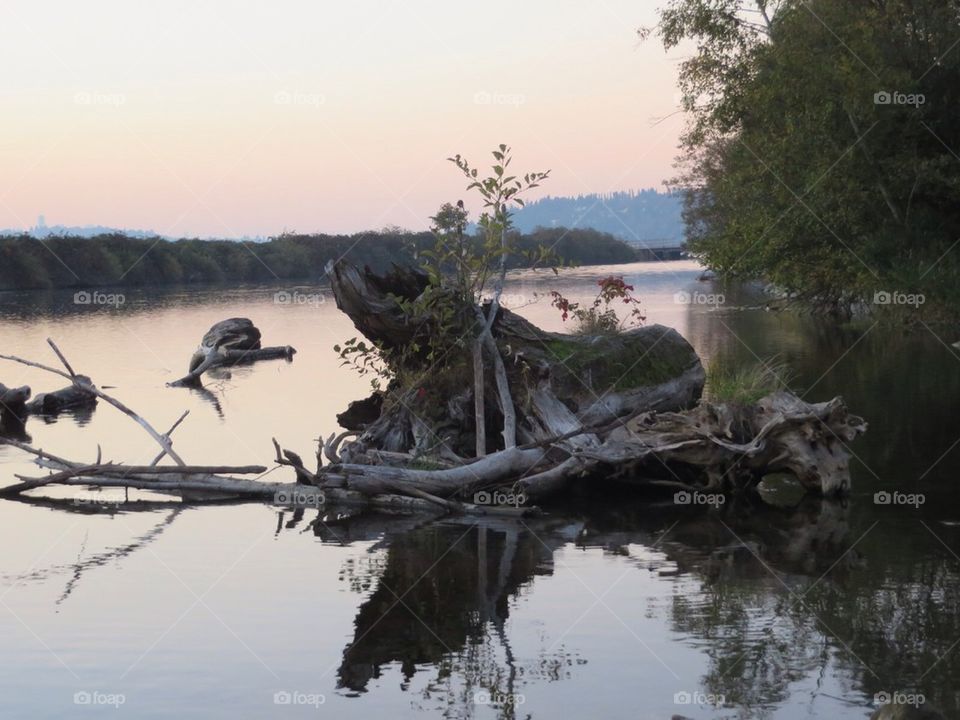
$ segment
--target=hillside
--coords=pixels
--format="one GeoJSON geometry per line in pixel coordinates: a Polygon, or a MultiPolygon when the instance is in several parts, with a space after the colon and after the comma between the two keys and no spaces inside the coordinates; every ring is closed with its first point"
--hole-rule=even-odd
{"type": "Polygon", "coordinates": [[[634,245],[661,246],[679,246],[685,239],[682,217],[682,197],[675,193],[662,193],[652,189],[647,190],[584,195],[573,197],[547,197],[529,204],[514,215],[514,224],[521,232],[531,232],[537,227],[558,227],[587,228],[609,233],[634,245]]]}

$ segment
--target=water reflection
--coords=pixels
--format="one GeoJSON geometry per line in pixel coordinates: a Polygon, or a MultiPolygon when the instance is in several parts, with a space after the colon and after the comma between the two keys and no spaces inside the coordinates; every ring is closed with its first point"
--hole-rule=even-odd
{"type": "MultiPolygon", "coordinates": [[[[143,513],[160,534],[113,525],[112,547],[74,553],[26,574],[13,562],[0,566],[4,585],[57,583],[48,602],[64,613],[77,612],[87,590],[124,595],[151,570],[170,581],[151,554],[159,544],[172,558],[195,557],[198,566],[235,559],[214,554],[205,543],[246,546],[265,530],[278,545],[248,567],[240,563],[230,597],[241,609],[227,619],[246,640],[276,603],[303,619],[328,602],[338,578],[352,595],[337,628],[304,642],[306,650],[285,647],[281,660],[321,675],[332,706],[340,695],[358,696],[335,708],[344,718],[419,706],[448,716],[557,717],[584,692],[584,679],[611,678],[611,707],[632,708],[641,690],[645,701],[630,717],[866,717],[875,692],[919,691],[950,716],[960,716],[960,557],[956,478],[960,463],[956,410],[960,397],[960,361],[929,329],[876,328],[870,323],[840,327],[793,313],[767,311],[748,293],[725,287],[729,307],[713,309],[673,303],[677,289],[715,289],[697,281],[698,269],[621,268],[643,298],[650,321],[678,327],[705,360],[722,355],[744,363],[775,356],[791,368],[791,386],[813,402],[842,394],[852,410],[868,419],[871,429],[854,447],[854,494],[846,505],[809,500],[780,509],[747,498],[710,512],[644,499],[585,497],[527,524],[445,521],[367,513],[336,515],[300,510],[250,514],[231,507],[229,521],[205,507],[171,516],[176,505],[139,500],[114,506],[78,505],[71,498],[21,501],[61,515],[63,528],[53,520],[33,514],[9,511],[11,537],[32,540],[23,568],[73,522],[143,513]],[[606,601],[642,634],[668,633],[655,648],[682,675],[682,688],[724,695],[729,708],[674,707],[654,661],[641,647],[632,656],[618,646],[623,626],[606,635],[602,619],[587,615],[580,634],[563,631],[594,599],[569,576],[578,558],[577,575],[607,569],[622,580],[606,601]],[[925,493],[921,509],[876,505],[872,494],[889,489],[925,493]],[[570,617],[552,611],[572,585],[586,600],[570,617]],[[389,680],[398,674],[407,694],[399,700],[389,680]],[[477,693],[505,701],[482,707],[473,701],[477,693]],[[332,654],[319,669],[310,664],[316,652],[332,654]],[[544,615],[536,629],[529,623],[530,606],[544,615]],[[319,588],[312,585],[315,564],[324,569],[319,588]],[[279,542],[296,560],[285,566],[279,542]],[[527,696],[526,704],[509,703],[510,694],[527,696]],[[221,523],[197,530],[210,515],[221,523]],[[272,585],[263,583],[270,564],[272,585]]],[[[319,433],[333,430],[336,413],[367,392],[366,381],[339,369],[330,346],[355,332],[331,303],[315,308],[284,308],[272,303],[273,288],[164,294],[95,316],[63,299],[3,304],[0,316],[13,353],[42,359],[49,322],[94,379],[119,385],[117,394],[164,428],[189,406],[191,423],[174,437],[191,461],[270,464],[270,434],[307,453],[319,433]],[[233,315],[252,316],[270,335],[303,347],[297,364],[265,364],[199,391],[176,392],[163,384],[180,373],[197,340],[214,321],[233,315]]],[[[68,457],[92,457],[103,441],[105,458],[150,461],[156,447],[121,415],[102,410],[89,417],[65,415],[0,430],[68,457]]],[[[574,300],[592,293],[596,277],[618,270],[599,267],[552,279],[518,277],[510,289],[525,297],[554,285],[574,300]]],[[[164,611],[163,600],[147,597],[129,614],[130,631],[164,611]]],[[[564,329],[551,307],[534,301],[521,312],[548,330],[564,329]]],[[[35,474],[36,469],[9,448],[0,448],[4,471],[35,474]]],[[[65,631],[41,615],[36,627],[58,653],[65,631]]],[[[243,667],[225,647],[218,673],[243,667]]],[[[46,677],[43,663],[33,662],[31,676],[46,677]]]]}
{"type": "MultiPolygon", "coordinates": [[[[522,664],[514,660],[508,623],[512,602],[539,577],[554,573],[554,554],[563,547],[597,548],[634,566],[634,570],[673,583],[666,618],[678,634],[707,654],[709,667],[700,682],[705,691],[724,696],[728,705],[761,713],[787,701],[797,685],[829,676],[853,707],[867,708],[878,691],[921,691],[931,703],[954,710],[959,706],[952,681],[960,671],[960,658],[950,653],[960,633],[960,564],[944,549],[918,562],[909,545],[924,541],[914,525],[877,529],[877,522],[865,525],[844,504],[808,499],[793,509],[777,509],[754,503],[733,503],[716,512],[678,511],[673,505],[607,507],[523,523],[428,522],[366,514],[325,522],[318,517],[308,526],[328,543],[379,540],[368,564],[349,563],[342,575],[363,597],[337,675],[339,688],[363,693],[387,666],[398,665],[407,684],[418,671],[434,674],[428,695],[435,706],[466,707],[474,695],[505,699],[523,694],[526,684],[563,679],[576,664],[606,660],[579,656],[575,649],[556,648],[522,664]],[[906,543],[901,552],[878,551],[876,540],[892,530],[906,543]]],[[[506,701],[499,709],[502,717],[513,717],[518,708],[506,701]]]]}

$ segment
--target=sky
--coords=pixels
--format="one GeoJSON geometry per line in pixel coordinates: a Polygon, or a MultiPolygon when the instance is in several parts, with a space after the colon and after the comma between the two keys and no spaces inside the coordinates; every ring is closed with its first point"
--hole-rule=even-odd
{"type": "Polygon", "coordinates": [[[164,235],[233,237],[298,232],[352,232],[394,225],[422,230],[441,203],[463,198],[474,212],[479,207],[448,158],[458,152],[476,164],[488,164],[489,152],[502,142],[512,146],[516,170],[551,170],[551,178],[536,194],[565,195],[660,186],[670,176],[683,119],[675,84],[679,53],[667,54],[655,39],[640,43],[635,30],[654,24],[660,0],[527,0],[512,2],[274,0],[201,2],[121,0],[5,0],[0,10],[0,117],[0,228],[28,228],[44,213],[48,224],[99,225],[153,230],[164,235]]]}

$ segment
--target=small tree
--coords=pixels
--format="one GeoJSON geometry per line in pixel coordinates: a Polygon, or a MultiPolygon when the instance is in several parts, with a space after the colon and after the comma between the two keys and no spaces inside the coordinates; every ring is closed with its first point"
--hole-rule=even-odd
{"type": "Polygon", "coordinates": [[[511,232],[511,213],[525,203],[521,196],[549,177],[549,171],[526,173],[521,177],[508,173],[512,160],[510,148],[502,144],[492,153],[494,162],[489,176],[484,177],[459,154],[448,159],[456,165],[468,180],[467,191],[476,190],[482,198],[484,209],[478,222],[480,237],[471,237],[466,232],[470,216],[462,202],[443,204],[431,219],[435,241],[433,247],[414,253],[428,279],[428,286],[416,299],[396,298],[403,312],[413,319],[430,317],[430,332],[419,341],[399,350],[387,350],[354,338],[334,347],[345,365],[353,366],[360,374],[374,374],[373,387],[380,390],[382,382],[400,374],[413,358],[443,368],[447,362],[457,360],[453,349],[468,347],[464,339],[464,326],[478,320],[484,321],[476,333],[476,338],[487,336],[498,311],[509,258],[514,257],[531,266],[555,263],[555,256],[550,249],[540,246],[531,250],[520,248],[517,235],[511,232]],[[484,317],[480,310],[480,302],[492,277],[494,281],[494,293],[489,315],[484,317]]]}

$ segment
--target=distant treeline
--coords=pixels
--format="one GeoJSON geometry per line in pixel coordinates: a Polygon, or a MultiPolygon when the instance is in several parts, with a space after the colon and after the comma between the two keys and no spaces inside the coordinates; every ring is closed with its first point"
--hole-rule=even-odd
{"type": "MultiPolygon", "coordinates": [[[[89,238],[57,236],[41,240],[27,235],[0,236],[0,290],[71,287],[134,286],[192,283],[239,283],[283,280],[322,281],[327,261],[343,259],[381,271],[395,264],[414,264],[417,251],[434,246],[435,238],[430,232],[412,233],[386,231],[343,235],[306,235],[286,234],[262,243],[221,240],[134,238],[116,233],[89,238]]],[[[551,248],[566,264],[587,265],[628,263],[638,259],[637,250],[611,235],[592,230],[540,229],[520,236],[520,248],[531,250],[541,245],[551,248]]],[[[511,266],[522,267],[522,260],[518,257],[511,266]]]]}

